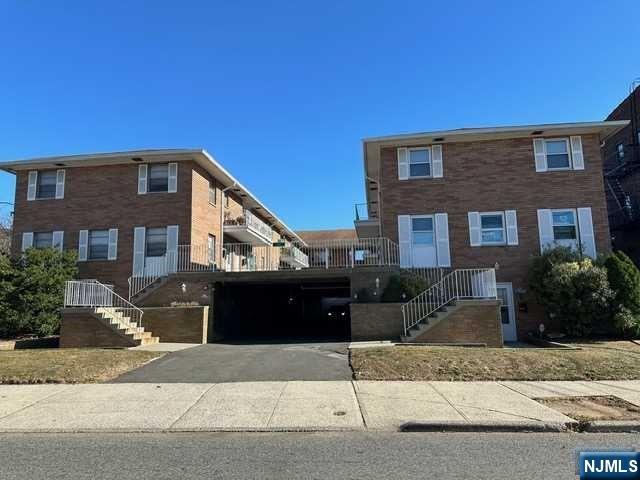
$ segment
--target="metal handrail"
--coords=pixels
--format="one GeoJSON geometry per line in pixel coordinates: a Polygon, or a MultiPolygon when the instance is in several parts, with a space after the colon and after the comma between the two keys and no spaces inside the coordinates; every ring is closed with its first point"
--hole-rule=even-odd
{"type": "Polygon", "coordinates": [[[94,308],[101,312],[106,312],[136,327],[142,327],[142,323],[143,311],[119,295],[113,289],[98,281],[93,280],[74,280],[65,282],[64,303],[64,307],[83,307],[94,308]]]}
{"type": "Polygon", "coordinates": [[[497,290],[495,274],[495,268],[486,269],[458,269],[443,277],[440,281],[401,306],[403,320],[404,334],[408,335],[409,330],[426,318],[453,301],[465,299],[497,299],[497,290]]]}

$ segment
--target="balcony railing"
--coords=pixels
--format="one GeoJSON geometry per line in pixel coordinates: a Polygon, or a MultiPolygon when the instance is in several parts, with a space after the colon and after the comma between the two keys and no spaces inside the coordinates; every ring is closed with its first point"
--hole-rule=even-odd
{"type": "Polygon", "coordinates": [[[225,218],[223,223],[225,227],[245,227],[266,240],[266,241],[271,242],[273,233],[272,228],[249,210],[244,210],[243,214],[235,218],[225,218]]]}

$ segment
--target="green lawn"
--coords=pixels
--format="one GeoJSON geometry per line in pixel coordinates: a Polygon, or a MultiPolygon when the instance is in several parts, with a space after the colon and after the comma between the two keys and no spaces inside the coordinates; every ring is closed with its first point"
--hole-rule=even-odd
{"type": "Polygon", "coordinates": [[[87,348],[85,349],[43,349],[0,351],[0,383],[16,383],[20,384],[37,383],[90,383],[108,381],[161,355],[163,353],[120,349],[109,349],[87,348]]]}
{"type": "Polygon", "coordinates": [[[640,379],[640,346],[629,342],[607,342],[607,345],[597,345],[581,344],[582,350],[571,350],[532,348],[478,348],[409,346],[357,349],[350,350],[350,357],[355,379],[360,380],[490,381],[490,380],[616,380],[640,379]]]}

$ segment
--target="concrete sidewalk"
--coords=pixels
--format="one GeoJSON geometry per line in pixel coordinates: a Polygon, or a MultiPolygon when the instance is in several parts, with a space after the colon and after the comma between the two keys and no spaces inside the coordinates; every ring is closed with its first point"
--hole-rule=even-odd
{"type": "Polygon", "coordinates": [[[562,428],[576,424],[574,420],[533,400],[541,397],[575,395],[614,395],[640,406],[640,381],[600,382],[401,382],[339,381],[311,382],[291,381],[287,382],[253,382],[206,384],[104,384],[70,385],[0,385],[0,432],[193,431],[290,431],[397,430],[409,421],[421,424],[487,427],[498,425],[509,425],[525,429],[562,428]]]}

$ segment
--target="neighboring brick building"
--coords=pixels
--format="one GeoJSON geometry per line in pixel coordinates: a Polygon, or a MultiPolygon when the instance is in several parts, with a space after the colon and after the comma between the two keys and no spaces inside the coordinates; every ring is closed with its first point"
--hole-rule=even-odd
{"type": "Polygon", "coordinates": [[[605,174],[605,187],[611,232],[614,248],[624,251],[640,266],[640,86],[637,82],[632,85],[631,93],[612,111],[606,120],[630,120],[629,124],[621,130],[606,138],[602,150],[605,174]]]}
{"type": "Polygon", "coordinates": [[[271,212],[204,150],[146,150],[140,151],[44,158],[2,163],[0,168],[16,175],[15,208],[13,238],[14,250],[18,252],[31,246],[50,246],[78,250],[80,278],[97,278],[104,283],[115,285],[117,291],[126,296],[129,278],[158,275],[187,262],[201,265],[203,269],[220,267],[222,262],[248,262],[232,254],[223,258],[222,242],[269,245],[278,240],[299,240],[298,236],[271,212]]]}
{"type": "Polygon", "coordinates": [[[355,225],[360,237],[383,235],[400,244],[400,265],[408,267],[497,268],[498,294],[505,302],[502,314],[504,340],[512,340],[534,329],[546,319],[527,293],[527,276],[530,257],[553,243],[582,247],[585,254],[592,256],[611,249],[600,150],[601,139],[620,130],[628,122],[595,122],[591,123],[561,124],[452,130],[364,139],[364,157],[368,218],[359,218],[355,225]]]}

